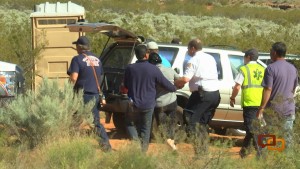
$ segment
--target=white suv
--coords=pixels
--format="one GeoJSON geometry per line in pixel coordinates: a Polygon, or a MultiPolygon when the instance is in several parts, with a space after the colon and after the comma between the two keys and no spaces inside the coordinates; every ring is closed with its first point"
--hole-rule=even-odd
{"type": "MultiPolygon", "coordinates": [[[[103,64],[104,72],[103,82],[101,87],[106,95],[107,101],[107,105],[102,109],[105,111],[113,114],[113,121],[117,129],[124,129],[124,113],[128,110],[127,97],[126,93],[122,89],[122,85],[124,70],[128,64],[134,63],[137,59],[134,55],[134,47],[138,44],[143,43],[140,37],[115,25],[103,23],[78,23],[66,26],[72,31],[93,32],[100,32],[115,40],[109,46],[105,48],[100,57],[103,64]]],[[[220,87],[221,101],[215,114],[210,124],[211,127],[217,131],[223,131],[228,128],[243,129],[243,121],[242,110],[240,104],[240,96],[237,97],[235,108],[230,107],[230,99],[232,88],[235,84],[234,79],[238,72],[239,67],[243,64],[244,53],[240,51],[227,49],[221,49],[214,47],[204,47],[203,51],[213,56],[217,62],[218,76],[220,87]]],[[[187,54],[187,46],[174,44],[158,43],[159,49],[159,54],[169,60],[173,68],[182,76],[184,71],[184,66],[189,58],[187,54]]],[[[190,95],[191,94],[187,85],[183,88],[176,91],[177,95],[177,102],[179,106],[177,110],[177,119],[178,123],[184,123],[182,113],[190,95]]],[[[263,62],[259,62],[264,66],[266,66],[263,62]]]]}

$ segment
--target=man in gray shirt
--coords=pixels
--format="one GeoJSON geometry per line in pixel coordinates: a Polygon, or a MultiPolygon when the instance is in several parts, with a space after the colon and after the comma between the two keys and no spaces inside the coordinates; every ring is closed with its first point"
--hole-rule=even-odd
{"type": "MultiPolygon", "coordinates": [[[[177,150],[177,149],[174,143],[174,136],[176,121],[175,122],[175,117],[177,106],[177,97],[175,93],[176,92],[171,92],[162,87],[158,85],[156,88],[156,105],[154,111],[154,117],[156,120],[158,126],[161,125],[165,125],[165,126],[168,130],[167,137],[167,141],[168,145],[170,145],[173,150],[177,150]]],[[[157,53],[153,52],[151,53],[150,53],[148,61],[152,64],[156,65],[161,71],[166,78],[173,84],[176,79],[179,79],[179,76],[172,68],[163,66],[161,57],[157,53]]]]}
{"type": "MultiPolygon", "coordinates": [[[[261,118],[265,108],[269,108],[278,114],[284,123],[283,124],[283,128],[285,136],[284,137],[287,148],[291,144],[292,138],[292,133],[293,123],[295,119],[295,106],[294,93],[298,83],[298,73],[296,68],[291,64],[285,60],[286,50],[287,49],[285,44],[281,42],[277,42],[272,45],[270,52],[270,55],[273,63],[269,65],[266,69],[262,85],[264,87],[263,96],[262,102],[256,117],[261,118]]],[[[266,118],[267,123],[269,119],[266,118]]]]}

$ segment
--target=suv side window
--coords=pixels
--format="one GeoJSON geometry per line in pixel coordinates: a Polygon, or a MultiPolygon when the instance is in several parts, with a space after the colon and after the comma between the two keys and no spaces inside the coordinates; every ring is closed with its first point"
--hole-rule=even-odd
{"type": "Polygon", "coordinates": [[[122,47],[118,46],[118,47],[113,48],[111,52],[109,53],[107,58],[104,61],[103,65],[106,67],[114,68],[118,68],[125,69],[125,68],[129,63],[131,59],[132,48],[128,47],[122,47]]]}
{"type": "Polygon", "coordinates": [[[223,72],[220,59],[220,54],[219,53],[215,53],[205,52],[213,56],[215,60],[217,65],[218,77],[219,80],[223,78],[223,72]]]}
{"type": "Polygon", "coordinates": [[[159,55],[166,58],[171,64],[172,66],[179,50],[178,48],[172,47],[159,47],[159,55]]]}
{"type": "MultiPolygon", "coordinates": [[[[215,60],[217,65],[218,77],[219,80],[223,78],[222,65],[221,67],[220,54],[218,53],[214,53],[204,52],[213,56],[215,60]]],[[[191,58],[191,56],[190,56],[187,54],[186,53],[183,64],[183,69],[185,73],[186,65],[191,58]]]]}
{"type": "Polygon", "coordinates": [[[242,66],[244,64],[243,57],[235,55],[229,55],[229,59],[232,72],[233,78],[234,79],[235,79],[239,71],[240,66],[242,66]]]}

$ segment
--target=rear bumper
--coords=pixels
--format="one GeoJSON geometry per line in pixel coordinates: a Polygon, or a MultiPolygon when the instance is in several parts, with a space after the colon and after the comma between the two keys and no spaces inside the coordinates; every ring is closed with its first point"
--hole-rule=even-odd
{"type": "Polygon", "coordinates": [[[116,95],[111,94],[111,95],[106,96],[106,101],[107,103],[100,109],[103,111],[117,113],[123,113],[127,112],[128,108],[128,100],[129,100],[127,95],[116,95]]]}
{"type": "Polygon", "coordinates": [[[245,130],[244,126],[243,122],[244,123],[243,121],[229,121],[225,120],[211,119],[213,120],[209,123],[209,127],[210,126],[214,128],[231,128],[245,130]]]}

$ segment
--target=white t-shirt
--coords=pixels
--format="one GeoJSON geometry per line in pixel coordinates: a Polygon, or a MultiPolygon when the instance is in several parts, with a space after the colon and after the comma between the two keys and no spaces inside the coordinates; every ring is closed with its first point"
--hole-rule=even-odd
{"type": "Polygon", "coordinates": [[[184,77],[186,77],[190,79],[189,83],[190,91],[197,91],[199,86],[203,85],[202,86],[204,91],[215,91],[219,90],[219,84],[218,78],[217,65],[215,60],[212,56],[201,51],[198,51],[188,62],[184,75],[184,77]]]}
{"type": "MultiPolygon", "coordinates": [[[[240,71],[237,75],[235,79],[235,82],[239,84],[240,85],[242,85],[244,81],[244,77],[242,72],[240,71]]],[[[247,64],[255,64],[258,62],[254,61],[251,61],[247,64]]]]}

